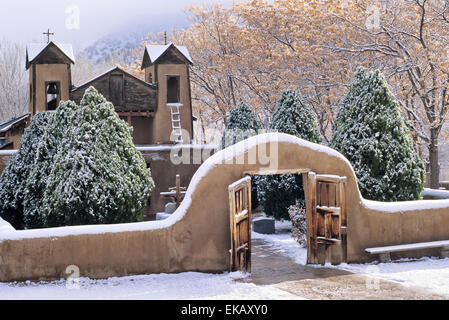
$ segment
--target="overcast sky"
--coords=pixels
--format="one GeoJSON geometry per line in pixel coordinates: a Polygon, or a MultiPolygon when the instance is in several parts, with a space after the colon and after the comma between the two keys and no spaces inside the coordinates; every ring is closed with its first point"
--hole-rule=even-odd
{"type": "MultiPolygon", "coordinates": [[[[0,13],[0,37],[18,41],[22,43],[33,42],[41,42],[45,39],[43,32],[50,28],[56,35],[52,38],[62,43],[71,43],[79,47],[87,46],[97,39],[111,32],[122,29],[124,25],[131,25],[138,21],[146,21],[161,15],[169,15],[182,14],[185,7],[192,4],[208,2],[218,2],[228,6],[233,0],[215,0],[211,1],[201,0],[40,0],[36,1],[30,0],[10,0],[2,2],[0,13]]],[[[173,21],[173,26],[179,26],[179,21],[173,21]]]]}

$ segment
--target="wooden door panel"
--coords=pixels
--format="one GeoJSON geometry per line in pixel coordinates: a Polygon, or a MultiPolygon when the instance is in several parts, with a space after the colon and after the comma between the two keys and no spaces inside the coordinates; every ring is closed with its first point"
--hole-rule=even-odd
{"type": "Polygon", "coordinates": [[[250,177],[246,177],[229,186],[230,222],[231,245],[230,256],[230,271],[242,270],[250,272],[251,268],[251,181],[250,177]]]}
{"type": "Polygon", "coordinates": [[[341,258],[339,262],[344,262],[347,258],[346,230],[347,226],[346,215],[346,177],[342,177],[331,175],[317,175],[313,172],[309,172],[307,176],[307,182],[305,185],[307,221],[307,247],[308,251],[307,262],[313,264],[319,263],[324,264],[326,260],[330,260],[330,253],[331,247],[341,247],[341,258]],[[324,249],[324,254],[320,251],[324,249]]]}
{"type": "Polygon", "coordinates": [[[110,100],[116,108],[117,107],[124,107],[124,99],[123,75],[111,75],[110,78],[110,100]]]}

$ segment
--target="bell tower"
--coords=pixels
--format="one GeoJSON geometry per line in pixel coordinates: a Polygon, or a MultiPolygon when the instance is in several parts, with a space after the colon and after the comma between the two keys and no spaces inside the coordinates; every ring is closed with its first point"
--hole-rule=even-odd
{"type": "Polygon", "coordinates": [[[155,114],[153,126],[153,135],[155,143],[161,144],[174,143],[190,143],[193,138],[193,121],[191,97],[190,77],[189,70],[192,63],[190,55],[186,47],[175,45],[171,43],[165,45],[150,45],[145,48],[142,64],[142,68],[145,72],[145,81],[157,85],[157,108],[155,114]]]}
{"type": "MultiPolygon", "coordinates": [[[[47,44],[31,44],[27,45],[26,56],[26,69],[29,70],[30,95],[29,104],[29,111],[32,117],[39,112],[56,110],[61,100],[70,100],[70,91],[72,86],[71,79],[71,65],[75,63],[72,46],[68,44],[58,44],[50,40],[47,44]]],[[[47,35],[52,34],[48,31],[47,35]]]]}

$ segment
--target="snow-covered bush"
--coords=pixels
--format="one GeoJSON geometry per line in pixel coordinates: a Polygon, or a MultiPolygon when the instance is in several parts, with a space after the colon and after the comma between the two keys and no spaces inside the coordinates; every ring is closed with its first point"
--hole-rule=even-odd
{"type": "Polygon", "coordinates": [[[61,103],[56,112],[34,117],[32,126],[28,129],[16,156],[21,162],[13,158],[8,166],[17,169],[23,161],[27,163],[25,176],[21,171],[18,177],[10,179],[6,176],[12,169],[6,170],[4,175],[9,184],[10,192],[7,205],[17,210],[12,217],[3,216],[7,221],[22,220],[21,226],[29,229],[34,228],[89,224],[103,224],[142,221],[143,211],[154,185],[151,175],[142,156],[133,145],[131,134],[132,130],[116,113],[112,105],[91,86],[86,92],[79,107],[71,101],[61,103]],[[21,182],[13,185],[15,181],[21,182]]]}
{"type": "Polygon", "coordinates": [[[288,210],[289,216],[292,223],[292,227],[291,234],[302,247],[306,246],[307,231],[306,214],[306,210],[304,205],[297,203],[297,204],[290,206],[288,210]]]}
{"type": "Polygon", "coordinates": [[[24,229],[23,205],[23,201],[26,188],[26,184],[29,177],[32,166],[35,160],[38,145],[49,119],[53,115],[50,113],[38,113],[33,117],[29,127],[25,131],[21,141],[21,146],[17,153],[14,154],[9,161],[7,166],[2,173],[0,177],[0,216],[11,223],[16,229],[24,229]]]}
{"type": "Polygon", "coordinates": [[[257,135],[262,128],[262,126],[260,122],[249,107],[245,102],[241,102],[232,110],[226,120],[225,130],[222,138],[221,147],[223,149],[246,139],[252,136],[257,135]]]}
{"type": "Polygon", "coordinates": [[[111,103],[106,101],[92,86],[86,92],[79,109],[75,112],[74,121],[62,142],[54,158],[54,164],[47,181],[47,185],[43,197],[43,213],[49,226],[91,224],[104,224],[142,221],[144,209],[154,185],[151,175],[142,156],[133,145],[132,136],[132,129],[123,121],[119,117],[111,103]]]}
{"type": "MultiPolygon", "coordinates": [[[[320,143],[322,139],[318,129],[316,118],[311,110],[298,90],[289,90],[283,92],[278,104],[278,107],[273,116],[270,128],[271,132],[280,132],[290,134],[315,143],[320,143]]],[[[257,178],[257,187],[258,199],[263,208],[265,213],[278,219],[289,219],[288,208],[293,205],[298,201],[304,206],[304,193],[301,175],[275,175],[273,176],[261,176],[257,178]]]]}
{"type": "Polygon", "coordinates": [[[26,185],[23,202],[23,213],[25,226],[29,229],[38,228],[42,228],[48,226],[43,209],[44,204],[43,197],[47,185],[48,179],[54,167],[54,158],[59,149],[67,138],[71,127],[76,125],[73,120],[76,112],[79,108],[75,103],[71,101],[61,102],[55,113],[45,113],[48,118],[48,122],[43,131],[40,138],[36,143],[35,160],[31,166],[26,185]]]}
{"type": "MultiPolygon", "coordinates": [[[[260,122],[249,107],[245,102],[241,102],[232,110],[226,120],[226,125],[221,144],[221,149],[224,149],[232,145],[256,135],[260,133],[262,126],[260,122]]],[[[252,180],[252,208],[256,208],[258,206],[257,187],[257,176],[251,176],[252,180]]]]}
{"type": "Polygon", "coordinates": [[[330,146],[341,152],[350,161],[354,168],[362,195],[368,199],[382,201],[399,201],[419,199],[423,187],[425,175],[424,165],[414,149],[409,131],[401,115],[399,104],[389,89],[386,80],[380,71],[368,72],[360,67],[356,73],[350,89],[341,106],[333,130],[333,136],[330,146]]]}

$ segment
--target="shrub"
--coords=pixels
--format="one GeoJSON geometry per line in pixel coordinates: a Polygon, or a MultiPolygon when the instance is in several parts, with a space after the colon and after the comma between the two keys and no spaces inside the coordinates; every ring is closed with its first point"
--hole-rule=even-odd
{"type": "Polygon", "coordinates": [[[17,153],[14,154],[9,161],[7,166],[2,173],[0,177],[0,215],[4,220],[8,221],[17,229],[22,229],[25,227],[23,213],[23,202],[26,188],[26,184],[30,174],[31,169],[36,157],[38,143],[41,138],[49,119],[53,115],[50,113],[37,113],[32,119],[30,125],[25,131],[21,141],[21,146],[17,153]]]}
{"type": "Polygon", "coordinates": [[[74,125],[73,117],[79,108],[75,103],[71,101],[61,102],[55,113],[46,112],[48,119],[47,125],[44,128],[40,138],[37,142],[35,160],[31,166],[29,175],[26,184],[23,202],[23,207],[24,224],[28,229],[49,227],[49,225],[44,215],[43,206],[44,208],[43,196],[47,186],[48,179],[54,167],[54,158],[59,149],[67,138],[69,133],[69,129],[74,125]]]}
{"type": "MultiPolygon", "coordinates": [[[[315,143],[319,143],[322,139],[319,132],[315,116],[297,89],[283,92],[278,104],[278,107],[273,116],[270,128],[271,131],[290,134],[315,143]]],[[[257,190],[259,202],[268,216],[272,216],[277,219],[289,219],[288,208],[298,202],[304,207],[304,193],[301,175],[276,175],[272,176],[260,176],[257,180],[257,190]]]]}
{"type": "Polygon", "coordinates": [[[291,234],[302,247],[305,247],[307,242],[307,230],[306,215],[306,211],[303,204],[299,205],[298,203],[289,207],[288,211],[290,219],[292,223],[292,227],[291,234]]]}
{"type": "Polygon", "coordinates": [[[103,224],[142,221],[144,209],[154,185],[142,155],[135,148],[132,141],[132,130],[125,122],[120,119],[111,103],[106,101],[93,87],[86,91],[80,107],[73,118],[74,121],[54,158],[54,166],[49,176],[43,198],[44,205],[43,210],[48,225],[53,226],[62,225],[103,224]]]}
{"type": "MultiPolygon", "coordinates": [[[[19,176],[21,183],[11,187],[13,195],[19,195],[15,205],[17,209],[13,217],[5,220],[22,220],[22,226],[27,228],[55,227],[59,226],[135,222],[143,220],[143,211],[154,185],[150,172],[142,156],[133,145],[131,134],[132,130],[125,122],[121,120],[110,103],[91,86],[86,92],[79,107],[71,101],[61,103],[56,112],[34,117],[32,124],[24,137],[17,157],[29,156],[27,174],[19,176]],[[29,133],[36,131],[31,140],[29,133]]],[[[8,165],[13,168],[16,159],[8,165]]]]}
{"type": "Polygon", "coordinates": [[[399,201],[419,199],[424,184],[425,172],[424,166],[414,149],[409,131],[401,115],[399,104],[389,89],[386,80],[380,71],[368,72],[362,68],[358,68],[349,91],[342,103],[333,130],[333,135],[330,146],[342,153],[353,165],[358,181],[361,193],[367,199],[382,201],[399,201]]]}
{"type": "MultiPolygon", "coordinates": [[[[232,110],[226,121],[226,125],[221,144],[221,149],[223,149],[246,139],[252,136],[257,135],[262,128],[261,124],[249,107],[245,102],[241,102],[232,110]]],[[[252,180],[252,193],[251,197],[252,201],[252,208],[258,207],[257,186],[258,176],[251,176],[252,180]]]]}

